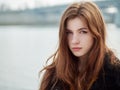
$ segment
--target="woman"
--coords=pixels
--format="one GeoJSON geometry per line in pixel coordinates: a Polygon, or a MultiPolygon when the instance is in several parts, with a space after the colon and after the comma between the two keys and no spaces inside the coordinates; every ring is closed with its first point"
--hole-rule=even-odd
{"type": "Polygon", "coordinates": [[[78,2],[80,3],[75,3],[69,6],[64,13],[61,19],[59,33],[59,45],[57,50],[53,56],[51,57],[53,60],[52,64],[49,65],[44,68],[45,71],[39,90],[120,90],[120,62],[116,57],[112,51],[108,48],[105,41],[106,41],[106,33],[105,24],[99,9],[93,2],[78,2]]]}

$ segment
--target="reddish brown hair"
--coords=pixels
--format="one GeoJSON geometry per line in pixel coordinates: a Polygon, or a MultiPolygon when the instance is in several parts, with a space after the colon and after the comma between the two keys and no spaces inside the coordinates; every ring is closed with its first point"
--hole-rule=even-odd
{"type": "Polygon", "coordinates": [[[46,71],[45,73],[39,90],[46,90],[51,79],[52,76],[52,82],[58,82],[56,81],[60,80],[69,86],[70,90],[78,90],[79,87],[79,90],[88,90],[96,79],[102,67],[105,53],[109,50],[108,49],[105,43],[105,39],[106,33],[105,24],[99,8],[92,2],[80,2],[78,3],[74,3],[67,8],[64,13],[61,19],[59,31],[59,44],[58,49],[54,55],[53,56],[53,63],[45,67],[44,70],[46,71]],[[65,31],[66,29],[67,21],[76,17],[80,17],[81,16],[86,20],[88,27],[92,34],[94,39],[94,43],[92,48],[88,56],[88,60],[87,63],[84,67],[83,71],[81,73],[78,69],[79,67],[78,58],[74,56],[71,52],[68,47],[66,31],[65,31]]]}

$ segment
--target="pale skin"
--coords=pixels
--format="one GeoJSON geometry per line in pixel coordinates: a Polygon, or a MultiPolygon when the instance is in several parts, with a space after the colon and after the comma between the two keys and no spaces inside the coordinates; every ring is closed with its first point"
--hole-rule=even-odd
{"type": "MultiPolygon", "coordinates": [[[[94,41],[93,38],[92,34],[89,29],[84,18],[82,17],[78,17],[68,20],[67,25],[66,31],[67,33],[68,45],[70,49],[74,56],[81,58],[79,59],[84,59],[83,61],[85,61],[86,57],[92,46],[94,41]]],[[[86,62],[82,62],[84,63],[86,62]]]]}

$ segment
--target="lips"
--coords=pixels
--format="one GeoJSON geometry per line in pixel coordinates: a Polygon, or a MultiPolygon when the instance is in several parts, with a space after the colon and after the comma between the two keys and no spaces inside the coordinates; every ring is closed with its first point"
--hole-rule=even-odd
{"type": "Polygon", "coordinates": [[[78,51],[82,49],[81,47],[73,47],[72,50],[74,51],[78,51]]]}

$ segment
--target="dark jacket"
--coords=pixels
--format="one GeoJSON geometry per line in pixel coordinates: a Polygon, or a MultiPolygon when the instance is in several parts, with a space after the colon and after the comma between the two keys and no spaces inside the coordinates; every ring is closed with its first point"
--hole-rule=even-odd
{"type": "MultiPolygon", "coordinates": [[[[120,62],[117,58],[116,60],[117,61],[113,64],[110,63],[110,60],[108,55],[106,55],[105,58],[103,68],[100,72],[100,73],[97,80],[94,82],[90,90],[120,90],[120,62]]],[[[66,87],[68,87],[61,83],[63,82],[59,81],[55,86],[53,89],[52,88],[50,89],[50,88],[47,90],[64,90],[63,88],[66,87]]],[[[69,89],[70,88],[66,89],[69,90],[69,89]]]]}

